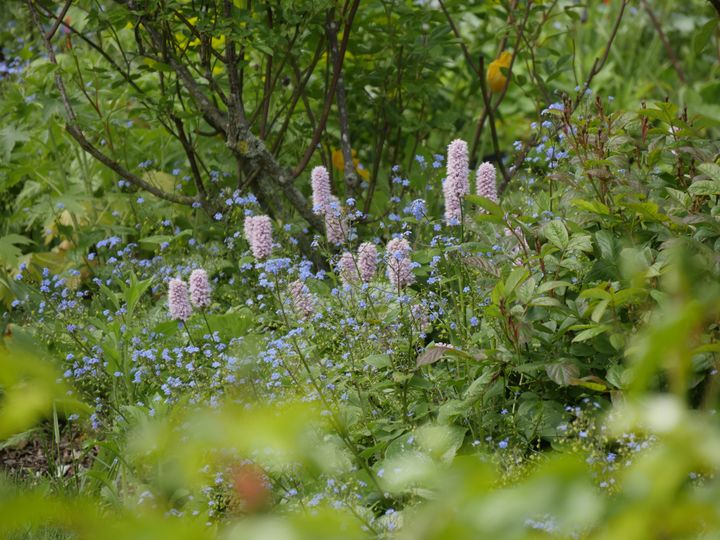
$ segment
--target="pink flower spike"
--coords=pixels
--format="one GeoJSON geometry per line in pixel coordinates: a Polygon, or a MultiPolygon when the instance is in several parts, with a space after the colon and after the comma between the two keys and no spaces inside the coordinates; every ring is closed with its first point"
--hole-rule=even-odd
{"type": "Polygon", "coordinates": [[[386,260],[387,268],[386,272],[388,279],[395,289],[401,289],[414,283],[415,278],[412,272],[412,264],[410,256],[411,249],[408,241],[403,238],[394,238],[389,241],[386,247],[386,260]]]}
{"type": "Polygon", "coordinates": [[[314,299],[307,286],[301,280],[297,280],[290,283],[288,292],[292,301],[294,310],[300,318],[305,319],[309,317],[314,313],[315,305],[314,299]]]}
{"type": "Polygon", "coordinates": [[[452,141],[448,147],[447,156],[447,169],[445,182],[443,184],[443,192],[445,200],[445,219],[448,225],[458,225],[462,219],[462,204],[464,196],[469,192],[469,163],[467,143],[461,139],[457,139],[452,141]]]}
{"type": "Polygon", "coordinates": [[[311,172],[311,181],[313,205],[313,212],[316,214],[321,215],[325,213],[331,201],[331,191],[330,178],[327,169],[323,166],[316,166],[311,172]]]}
{"type": "Polygon", "coordinates": [[[252,232],[255,219],[255,216],[246,216],[244,222],[244,236],[249,245],[252,241],[252,232]]]}
{"type": "Polygon", "coordinates": [[[346,242],[348,232],[347,223],[344,216],[338,199],[334,196],[330,196],[325,211],[325,218],[326,236],[329,243],[335,245],[340,245],[346,242]]]}
{"type": "Polygon", "coordinates": [[[182,279],[174,278],[168,282],[168,305],[170,316],[173,320],[187,321],[190,317],[192,313],[192,308],[189,300],[187,284],[182,279]]]}
{"type": "Polygon", "coordinates": [[[189,280],[190,301],[194,307],[201,309],[207,308],[211,303],[211,288],[207,273],[204,269],[196,269],[191,274],[189,280]]]}
{"type": "Polygon", "coordinates": [[[359,246],[358,253],[358,266],[361,279],[365,283],[371,282],[374,278],[377,272],[377,261],[378,255],[377,248],[373,243],[365,242],[359,246]]]}
{"type": "Polygon", "coordinates": [[[344,252],[339,260],[337,265],[341,281],[345,284],[357,283],[360,279],[359,271],[352,254],[349,252],[344,252]]]}
{"type": "Polygon", "coordinates": [[[494,166],[488,162],[484,162],[478,167],[476,175],[476,190],[477,194],[486,198],[496,203],[498,202],[496,179],[496,171],[494,166]]]}
{"type": "Polygon", "coordinates": [[[256,260],[260,261],[269,257],[272,251],[272,224],[270,219],[267,215],[255,216],[251,223],[250,234],[250,248],[256,260]]]}

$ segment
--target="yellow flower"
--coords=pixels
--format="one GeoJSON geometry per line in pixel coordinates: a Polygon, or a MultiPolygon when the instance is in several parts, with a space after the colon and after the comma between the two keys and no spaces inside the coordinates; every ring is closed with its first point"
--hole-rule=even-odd
{"type": "MultiPolygon", "coordinates": [[[[331,155],[333,169],[340,171],[344,171],[344,157],[341,149],[333,149],[331,155]]],[[[353,163],[359,176],[365,180],[368,180],[369,176],[369,171],[362,166],[359,160],[356,156],[357,154],[354,148],[352,151],[353,163]]]]}
{"type": "Polygon", "coordinates": [[[487,81],[492,92],[498,93],[503,91],[507,83],[507,76],[502,72],[502,68],[509,69],[512,58],[512,54],[504,50],[497,59],[491,62],[487,71],[487,81]]]}
{"type": "Polygon", "coordinates": [[[333,169],[341,171],[344,169],[344,157],[341,149],[332,149],[332,163],[333,169]]]}

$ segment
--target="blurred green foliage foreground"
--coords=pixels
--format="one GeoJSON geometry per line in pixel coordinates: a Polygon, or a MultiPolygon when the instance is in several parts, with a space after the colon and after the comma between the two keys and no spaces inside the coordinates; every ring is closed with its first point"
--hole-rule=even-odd
{"type": "Polygon", "coordinates": [[[489,539],[555,538],[625,540],[720,539],[720,384],[720,0],[571,0],[7,0],[0,14],[0,538],[15,540],[489,539]]]}

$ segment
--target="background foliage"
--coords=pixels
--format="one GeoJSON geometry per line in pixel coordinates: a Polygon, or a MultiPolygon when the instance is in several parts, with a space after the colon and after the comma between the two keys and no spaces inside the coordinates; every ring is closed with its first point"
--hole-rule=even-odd
{"type": "Polygon", "coordinates": [[[399,2],[99,1],[8,3],[2,13],[0,168],[0,295],[4,336],[0,353],[0,531],[12,538],[361,538],[520,538],[548,536],[594,538],[714,538],[718,533],[717,337],[720,300],[717,214],[720,33],[714,2],[622,1],[579,3],[567,1],[399,2]],[[483,160],[496,163],[501,199],[467,195],[460,227],[442,220],[447,144],[458,137],[468,142],[472,170],[483,160]],[[382,252],[379,275],[367,285],[343,279],[339,258],[367,240],[381,247],[399,235],[412,244],[413,285],[395,288],[384,275],[394,255],[382,252]],[[211,275],[212,303],[181,325],[167,317],[167,280],[199,268],[211,275]],[[341,248],[325,240],[326,224],[310,208],[310,169],[325,165],[349,226],[341,248]],[[275,244],[271,259],[255,261],[242,234],[246,215],[270,214],[275,244]],[[309,317],[297,308],[296,279],[313,303],[309,317]]]}

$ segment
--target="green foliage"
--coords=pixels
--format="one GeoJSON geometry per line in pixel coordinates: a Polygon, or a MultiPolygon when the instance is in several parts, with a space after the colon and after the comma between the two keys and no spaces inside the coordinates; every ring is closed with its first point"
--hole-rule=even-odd
{"type": "Polygon", "coordinates": [[[0,346],[0,488],[0,536],[12,538],[539,538],[697,538],[718,534],[720,429],[717,424],[720,291],[718,200],[720,194],[717,18],[710,3],[695,0],[678,12],[673,2],[412,2],[335,2],[155,1],[151,2],[72,2],[47,47],[42,39],[65,3],[11,1],[1,15],[4,63],[0,63],[0,209],[0,296],[4,333],[0,346]],[[465,195],[460,224],[443,221],[444,147],[455,137],[468,140],[471,170],[483,159],[497,164],[499,197],[465,195]],[[167,282],[200,268],[208,273],[211,297],[182,322],[168,319],[167,282]],[[321,236],[329,224],[309,208],[309,169],[326,165],[343,222],[341,247],[321,236]],[[392,281],[397,254],[381,252],[377,276],[359,280],[358,246],[365,241],[379,246],[401,235],[410,242],[412,285],[392,281]],[[255,259],[244,219],[257,214],[271,215],[274,244],[271,257],[255,259]],[[499,71],[509,84],[483,97],[478,57],[488,66],[505,50],[514,60],[499,71]]]}

